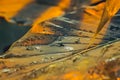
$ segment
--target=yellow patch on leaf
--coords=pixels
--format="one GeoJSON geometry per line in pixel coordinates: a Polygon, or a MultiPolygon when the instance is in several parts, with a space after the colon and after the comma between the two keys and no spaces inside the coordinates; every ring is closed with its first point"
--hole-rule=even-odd
{"type": "Polygon", "coordinates": [[[42,15],[40,15],[40,17],[39,17],[34,21],[34,23],[33,23],[33,28],[31,29],[31,32],[33,32],[33,33],[40,33],[41,31],[39,31],[40,29],[37,28],[37,26],[35,26],[42,22],[46,20],[48,20],[60,16],[64,14],[64,9],[68,8],[70,4],[71,0],[62,0],[58,3],[58,6],[54,6],[47,9],[46,11],[42,13],[42,15]],[[38,30],[37,29],[38,29],[38,30]],[[37,31],[36,31],[37,30],[37,31]]]}
{"type": "Polygon", "coordinates": [[[17,14],[23,7],[32,2],[32,0],[0,0],[0,16],[2,16],[6,18],[6,20],[8,20],[17,14]]]}

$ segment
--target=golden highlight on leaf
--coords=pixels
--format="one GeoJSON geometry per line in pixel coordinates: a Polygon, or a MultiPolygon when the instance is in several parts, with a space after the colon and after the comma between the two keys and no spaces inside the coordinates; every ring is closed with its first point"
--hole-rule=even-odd
{"type": "Polygon", "coordinates": [[[89,47],[93,44],[95,39],[98,34],[102,29],[107,22],[117,13],[120,8],[120,0],[115,1],[117,0],[107,0],[105,6],[101,19],[101,20],[96,31],[94,35],[90,41],[89,45],[87,46],[89,47]]]}
{"type": "Polygon", "coordinates": [[[96,34],[98,34],[102,29],[107,22],[109,20],[117,13],[120,8],[120,0],[119,1],[113,0],[107,0],[106,2],[105,9],[104,9],[102,17],[99,25],[97,29],[96,34]]]}
{"type": "Polygon", "coordinates": [[[41,26],[42,25],[34,25],[32,28],[31,32],[34,33],[49,34],[54,34],[54,30],[53,32],[50,28],[41,26]]]}
{"type": "Polygon", "coordinates": [[[40,29],[41,30],[40,28],[42,27],[39,27],[35,26],[42,22],[46,20],[52,19],[52,18],[60,16],[64,14],[64,9],[68,8],[70,4],[71,0],[61,0],[58,4],[58,6],[54,6],[49,8],[44,12],[43,11],[42,15],[39,16],[41,17],[39,17],[34,21],[33,26],[31,30],[32,33],[41,33],[40,29]]]}

